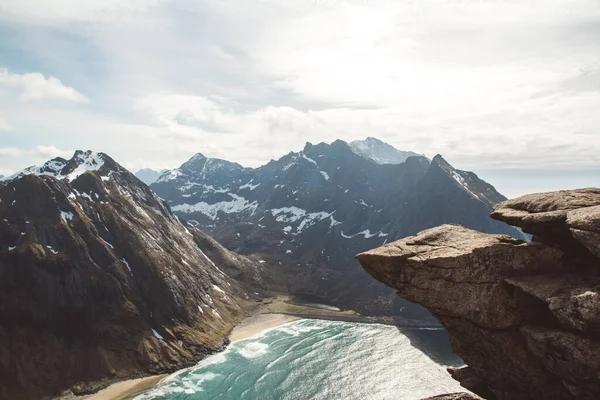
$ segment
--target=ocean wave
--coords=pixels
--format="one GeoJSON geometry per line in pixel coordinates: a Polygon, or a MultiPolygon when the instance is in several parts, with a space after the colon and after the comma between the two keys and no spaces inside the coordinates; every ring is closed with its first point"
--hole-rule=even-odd
{"type": "MultiPolygon", "coordinates": [[[[253,338],[233,343],[222,353],[208,357],[196,365],[164,380],[154,389],[136,398],[136,400],[165,399],[207,400],[212,399],[234,400],[245,399],[277,400],[340,399],[414,400],[437,394],[464,390],[445,372],[445,366],[433,361],[396,327],[377,324],[360,324],[343,322],[312,320],[302,320],[268,330],[253,338]]],[[[437,335],[425,330],[415,335],[437,335]]]]}
{"type": "Polygon", "coordinates": [[[268,352],[269,345],[261,342],[251,342],[240,348],[236,349],[238,353],[244,357],[244,358],[251,359],[263,356],[268,352]]]}

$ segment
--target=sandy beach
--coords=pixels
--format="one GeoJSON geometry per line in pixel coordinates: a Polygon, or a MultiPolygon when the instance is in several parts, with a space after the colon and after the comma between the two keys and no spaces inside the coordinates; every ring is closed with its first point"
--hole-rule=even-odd
{"type": "MultiPolygon", "coordinates": [[[[255,309],[251,315],[234,327],[229,337],[230,341],[233,342],[249,338],[269,329],[301,319],[305,316],[309,318],[351,318],[359,315],[352,311],[338,311],[301,305],[292,303],[289,296],[282,295],[267,300],[255,309]]],[[[131,399],[134,395],[145,391],[153,387],[168,375],[161,375],[117,382],[94,394],[85,396],[74,396],[60,400],[122,400],[131,399]]]]}
{"type": "MultiPolygon", "coordinates": [[[[157,384],[168,375],[160,375],[118,382],[92,395],[77,397],[73,397],[73,399],[82,400],[123,400],[128,399],[139,393],[143,392],[151,388],[157,384]]],[[[230,341],[232,342],[245,339],[256,335],[267,329],[273,328],[302,318],[294,316],[281,314],[256,314],[247,318],[235,327],[230,334],[230,341]]]]}
{"type": "Polygon", "coordinates": [[[234,328],[230,335],[230,341],[233,342],[251,337],[256,335],[267,329],[273,328],[281,325],[301,319],[301,318],[295,316],[280,314],[258,314],[247,318],[241,323],[234,328]]]}
{"type": "Polygon", "coordinates": [[[73,397],[82,400],[121,400],[130,398],[139,393],[143,392],[159,383],[164,378],[168,376],[167,374],[152,376],[118,382],[94,394],[80,397],[73,397]]]}

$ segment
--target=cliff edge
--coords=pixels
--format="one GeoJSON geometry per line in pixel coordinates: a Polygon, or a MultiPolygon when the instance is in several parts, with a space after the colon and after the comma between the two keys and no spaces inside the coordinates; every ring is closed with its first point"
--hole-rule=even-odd
{"type": "Polygon", "coordinates": [[[531,242],[520,241],[505,235],[485,234],[456,225],[444,225],[357,255],[364,268],[378,280],[396,289],[401,297],[424,306],[434,314],[449,332],[452,347],[463,359],[468,366],[448,371],[466,388],[487,399],[509,400],[530,399],[599,399],[600,393],[600,189],[591,188],[529,195],[504,202],[495,207],[492,218],[520,228],[533,236],[531,242]]]}

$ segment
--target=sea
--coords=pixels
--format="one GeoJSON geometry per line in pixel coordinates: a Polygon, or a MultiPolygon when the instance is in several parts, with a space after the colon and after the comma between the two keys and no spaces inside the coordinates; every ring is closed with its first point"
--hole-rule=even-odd
{"type": "Polygon", "coordinates": [[[355,400],[415,400],[438,394],[465,391],[446,371],[447,366],[459,366],[463,363],[450,349],[445,331],[440,328],[417,328],[405,329],[394,326],[305,319],[263,331],[259,335],[232,343],[227,349],[204,359],[195,366],[180,371],[164,379],[160,384],[149,391],[136,396],[134,400],[165,399],[215,399],[306,400],[310,399],[355,400]]]}

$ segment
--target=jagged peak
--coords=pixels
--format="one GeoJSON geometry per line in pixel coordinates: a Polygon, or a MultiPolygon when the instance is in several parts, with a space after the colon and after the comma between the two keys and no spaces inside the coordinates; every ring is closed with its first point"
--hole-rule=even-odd
{"type": "Polygon", "coordinates": [[[411,156],[423,156],[417,153],[410,151],[402,151],[387,143],[374,137],[367,137],[366,139],[353,141],[348,144],[352,150],[354,152],[362,157],[378,164],[400,164],[405,162],[411,156]]]}
{"type": "Polygon", "coordinates": [[[440,164],[438,163],[448,164],[449,166],[449,163],[445,160],[441,154],[436,154],[432,160],[432,163],[440,164]]]}
{"type": "Polygon", "coordinates": [[[15,180],[27,175],[52,176],[58,179],[72,181],[84,173],[91,171],[96,171],[106,166],[110,169],[116,169],[117,165],[111,157],[104,153],[100,152],[77,150],[74,154],[71,159],[67,160],[61,157],[54,158],[41,165],[37,165],[25,168],[25,169],[3,179],[3,183],[15,180]]]}
{"type": "Polygon", "coordinates": [[[205,156],[201,153],[199,152],[197,153],[191,157],[188,161],[198,160],[202,160],[210,158],[205,156]]]}

